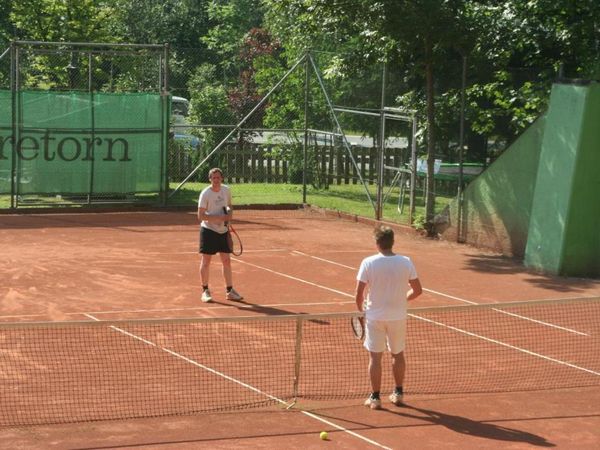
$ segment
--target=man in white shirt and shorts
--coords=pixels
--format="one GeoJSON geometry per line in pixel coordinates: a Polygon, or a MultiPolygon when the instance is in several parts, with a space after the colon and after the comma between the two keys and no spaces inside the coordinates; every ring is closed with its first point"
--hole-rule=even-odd
{"type": "Polygon", "coordinates": [[[200,272],[203,290],[201,300],[207,304],[213,301],[209,288],[210,263],[213,255],[219,253],[222,264],[222,271],[226,285],[226,300],[240,301],[244,298],[233,288],[231,262],[230,256],[231,250],[227,241],[227,227],[225,222],[230,221],[232,216],[232,208],[231,193],[229,187],[223,184],[223,171],[218,168],[212,168],[209,172],[209,179],[212,184],[204,189],[199,196],[197,217],[200,222],[200,251],[201,257],[200,272]]]}
{"type": "Polygon", "coordinates": [[[382,372],[382,356],[386,346],[392,354],[392,370],[396,386],[394,392],[388,397],[394,405],[402,405],[403,385],[406,367],[404,355],[406,337],[407,301],[417,298],[423,291],[412,261],[408,257],[393,253],[394,233],[390,227],[380,225],[374,229],[374,238],[379,252],[362,260],[357,276],[356,297],[357,310],[365,312],[365,339],[364,346],[370,353],[369,370],[372,392],[364,404],[372,409],[381,409],[380,395],[382,372]]]}

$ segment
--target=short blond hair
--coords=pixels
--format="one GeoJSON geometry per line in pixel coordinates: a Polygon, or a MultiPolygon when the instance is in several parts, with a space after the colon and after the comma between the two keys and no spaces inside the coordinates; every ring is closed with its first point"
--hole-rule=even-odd
{"type": "Polygon", "coordinates": [[[391,249],[394,244],[394,232],[392,228],[388,226],[384,225],[379,225],[374,229],[373,233],[376,243],[381,249],[386,250],[391,249]]]}

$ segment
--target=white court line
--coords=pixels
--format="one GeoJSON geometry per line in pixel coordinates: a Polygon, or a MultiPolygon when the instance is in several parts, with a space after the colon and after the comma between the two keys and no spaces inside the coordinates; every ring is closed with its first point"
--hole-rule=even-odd
{"type": "MultiPolygon", "coordinates": [[[[548,361],[554,362],[558,364],[564,365],[587,372],[600,375],[599,373],[571,364],[567,362],[548,357],[544,355],[537,353],[528,350],[513,346],[504,342],[488,338],[453,327],[445,325],[440,323],[439,325],[444,326],[455,331],[459,332],[507,347],[527,354],[533,356],[541,358],[548,361]]],[[[270,269],[244,262],[244,263],[284,277],[293,279],[316,287],[335,292],[348,297],[354,297],[353,295],[339,291],[311,282],[270,269]]],[[[413,317],[435,323],[434,321],[410,314],[413,317]]],[[[320,260],[327,261],[320,258],[320,260]]],[[[243,261],[237,260],[237,261],[241,262],[243,261]]]]}
{"type": "MultiPolygon", "coordinates": [[[[489,308],[492,310],[499,313],[515,317],[520,319],[529,321],[575,334],[585,336],[589,336],[589,334],[579,331],[536,319],[495,308],[489,308]]],[[[426,288],[423,288],[424,291],[428,292],[472,305],[479,305],[479,303],[454,296],[430,289],[426,288]]],[[[359,269],[347,265],[341,264],[336,262],[297,251],[293,251],[293,253],[308,257],[317,260],[350,269],[355,271],[359,269]]]]}
{"type": "Polygon", "coordinates": [[[316,414],[305,411],[300,411],[304,414],[315,419],[320,421],[337,429],[344,432],[356,437],[378,447],[389,450],[393,450],[392,449],[376,442],[352,431],[334,423],[318,416],[316,414]]]}
{"type": "MultiPolygon", "coordinates": [[[[244,249],[244,254],[249,253],[270,253],[285,252],[289,252],[289,249],[283,248],[269,248],[267,249],[256,249],[252,250],[244,249]]],[[[170,255],[179,255],[190,254],[199,255],[198,251],[183,251],[177,252],[146,252],[145,254],[157,256],[170,255]]]]}
{"type": "MultiPolygon", "coordinates": [[[[114,326],[109,326],[113,330],[161,350],[173,356],[193,365],[241,386],[258,394],[262,395],[287,407],[294,405],[276,397],[242,381],[200,363],[165,347],[160,346],[153,342],[114,326]]],[[[327,420],[313,413],[301,410],[298,411],[309,417],[338,429],[370,444],[377,447],[388,450],[392,449],[368,438],[327,420]]],[[[95,321],[101,321],[95,317],[86,313],[85,315],[95,321]]]]}
{"type": "MultiPolygon", "coordinates": [[[[77,315],[94,314],[98,315],[109,314],[149,313],[160,313],[184,311],[197,311],[199,310],[206,311],[206,306],[196,306],[198,307],[180,308],[137,309],[127,310],[105,310],[101,311],[69,312],[63,314],[73,316],[77,315]]],[[[354,304],[354,301],[336,301],[332,302],[304,302],[294,303],[272,304],[252,304],[236,303],[235,307],[239,309],[248,309],[264,307],[270,307],[275,308],[279,307],[302,306],[313,306],[336,305],[354,304]]],[[[47,317],[47,314],[41,314],[18,315],[8,315],[4,316],[0,315],[0,319],[18,318],[47,317]]],[[[215,305],[210,307],[210,310],[221,309],[231,309],[233,305],[215,305]]]]}
{"type": "Polygon", "coordinates": [[[331,288],[296,277],[261,266],[241,260],[237,258],[230,258],[237,262],[251,266],[287,278],[306,284],[310,285],[342,295],[352,297],[354,296],[344,292],[331,288]]]}
{"type": "Polygon", "coordinates": [[[600,372],[598,372],[560,360],[543,355],[535,352],[511,345],[501,341],[476,334],[459,328],[448,325],[429,319],[412,314],[408,314],[412,317],[443,327],[474,337],[502,346],[537,357],[562,365],[563,365],[596,375],[600,377],[600,372]]]}
{"type": "MultiPolygon", "coordinates": [[[[116,331],[140,341],[146,344],[157,348],[185,361],[216,375],[220,376],[232,382],[240,385],[248,389],[265,396],[270,399],[277,401],[285,405],[288,405],[288,403],[278,398],[264,392],[254,387],[232,377],[195,361],[165,347],[160,346],[157,344],[115,326],[110,326],[110,328],[116,331]]],[[[89,314],[84,314],[88,317],[96,321],[101,321],[95,317],[89,314]]]]}
{"type": "MultiPolygon", "coordinates": [[[[271,307],[273,308],[291,306],[315,306],[330,305],[353,304],[355,301],[336,301],[334,302],[302,302],[294,303],[272,304],[253,304],[235,303],[235,307],[241,309],[248,309],[264,307],[271,307]]],[[[87,311],[91,314],[103,314],[126,313],[138,313],[161,312],[184,311],[189,311],[206,310],[206,306],[196,306],[198,307],[184,308],[149,309],[131,310],[95,311],[87,311]]],[[[225,309],[230,310],[233,305],[215,305],[210,307],[210,310],[219,309],[225,309]]],[[[77,315],[86,314],[81,312],[79,313],[66,313],[68,314],[77,315]]],[[[1,319],[4,316],[0,316],[1,319]]],[[[37,316],[42,316],[38,314],[37,316]]]]}

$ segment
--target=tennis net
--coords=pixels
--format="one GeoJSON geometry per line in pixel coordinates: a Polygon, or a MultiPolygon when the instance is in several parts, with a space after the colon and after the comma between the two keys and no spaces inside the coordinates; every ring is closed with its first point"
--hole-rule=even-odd
{"type": "MultiPolygon", "coordinates": [[[[0,426],[12,426],[177,415],[273,405],[289,406],[295,399],[326,400],[362,398],[369,392],[367,369],[368,354],[352,333],[349,319],[357,313],[257,317],[0,324],[0,399],[0,426]]],[[[451,307],[409,309],[407,355],[408,368],[405,389],[408,394],[483,393],[593,386],[600,384],[600,299],[579,299],[566,301],[510,303],[451,307]]],[[[390,357],[385,354],[383,391],[390,391],[394,385],[389,369],[390,357]]]]}

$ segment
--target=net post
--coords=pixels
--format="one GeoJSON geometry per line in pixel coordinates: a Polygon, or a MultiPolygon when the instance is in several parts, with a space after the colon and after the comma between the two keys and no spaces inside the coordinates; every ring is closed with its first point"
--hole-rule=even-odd
{"type": "Polygon", "coordinates": [[[293,400],[290,407],[296,403],[298,395],[298,390],[300,377],[301,361],[302,339],[302,330],[304,319],[299,316],[296,320],[296,327],[295,350],[295,360],[294,373],[293,396],[293,400]]]}

